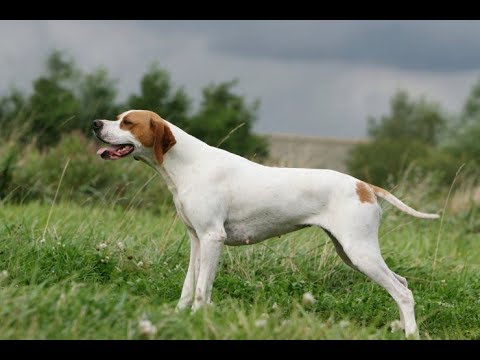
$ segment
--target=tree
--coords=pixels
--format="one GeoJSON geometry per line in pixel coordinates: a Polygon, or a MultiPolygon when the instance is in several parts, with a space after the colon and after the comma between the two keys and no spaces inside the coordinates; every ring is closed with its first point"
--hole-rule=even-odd
{"type": "Polygon", "coordinates": [[[375,139],[381,138],[398,140],[401,139],[410,140],[414,139],[419,141],[428,145],[436,145],[442,132],[445,128],[447,121],[440,109],[438,104],[426,102],[425,98],[415,101],[410,99],[407,92],[400,90],[393,97],[390,103],[391,111],[389,115],[383,116],[378,120],[371,116],[368,121],[368,134],[375,139]]]}
{"type": "Polygon", "coordinates": [[[472,88],[470,93],[464,105],[461,116],[462,123],[464,124],[474,122],[478,122],[480,118],[480,78],[472,88]]]}
{"type": "Polygon", "coordinates": [[[114,119],[121,111],[120,107],[115,101],[117,94],[117,86],[118,80],[110,78],[106,69],[101,67],[84,76],[80,82],[78,95],[81,105],[76,126],[85,132],[90,132],[91,124],[94,119],[114,119]]]}
{"type": "Polygon", "coordinates": [[[77,116],[80,108],[80,104],[71,87],[72,79],[78,77],[78,73],[75,67],[72,59],[66,59],[60,52],[56,51],[51,54],[47,61],[47,73],[33,81],[33,93],[29,100],[29,108],[32,119],[30,123],[30,134],[37,138],[37,144],[41,147],[53,144],[59,141],[61,133],[74,128],[72,120],[77,116]]]}
{"type": "MultiPolygon", "coordinates": [[[[405,91],[398,91],[392,98],[390,105],[390,114],[383,116],[379,119],[369,117],[368,132],[372,140],[371,142],[354,146],[347,161],[347,168],[352,175],[378,185],[384,185],[390,180],[397,181],[409,166],[415,164],[419,167],[427,168],[434,167],[436,162],[441,161],[444,157],[435,155],[435,162],[426,159],[432,159],[432,154],[437,154],[439,141],[445,131],[448,120],[437,103],[427,102],[423,97],[419,100],[411,100],[405,91]]],[[[450,165],[447,170],[442,176],[446,178],[451,176],[450,165]]]]}
{"type": "Polygon", "coordinates": [[[452,136],[447,148],[453,155],[460,158],[465,162],[475,162],[477,167],[480,166],[480,141],[479,143],[480,135],[480,78],[472,88],[472,89],[465,103],[461,114],[459,120],[454,126],[451,132],[452,136]]]}
{"type": "Polygon", "coordinates": [[[154,111],[162,117],[180,127],[185,127],[188,123],[188,114],[191,105],[191,101],[182,87],[175,89],[171,81],[170,76],[166,70],[161,68],[157,63],[153,63],[142,77],[140,87],[140,95],[134,94],[129,97],[126,104],[125,109],[142,109],[154,111]]]}
{"type": "Polygon", "coordinates": [[[27,100],[23,93],[14,88],[15,89],[10,90],[10,93],[0,99],[0,138],[6,139],[12,136],[18,137],[25,130],[18,126],[26,116],[26,106],[27,100]],[[14,121],[14,119],[18,119],[18,121],[14,121]]]}
{"type": "Polygon", "coordinates": [[[212,84],[204,88],[202,92],[203,98],[199,110],[192,118],[188,126],[189,132],[193,135],[213,146],[218,146],[224,149],[243,156],[262,158],[266,157],[268,153],[266,140],[262,137],[252,133],[252,127],[257,118],[257,112],[259,105],[258,99],[251,104],[247,104],[244,97],[233,93],[232,88],[238,83],[237,79],[229,82],[224,82],[216,85],[212,84]]]}
{"type": "Polygon", "coordinates": [[[120,107],[114,102],[117,95],[117,81],[109,77],[106,68],[99,68],[88,74],[84,74],[77,68],[73,59],[58,51],[53,51],[47,59],[44,73],[33,81],[33,92],[28,96],[14,89],[5,97],[0,98],[0,124],[2,128],[2,135],[11,136],[14,130],[21,141],[29,142],[35,137],[37,145],[41,148],[56,144],[60,139],[62,133],[78,129],[85,133],[89,133],[92,120],[96,118],[108,118],[112,119],[118,114],[120,107]],[[21,130],[9,129],[12,123],[23,125],[21,130]]]}

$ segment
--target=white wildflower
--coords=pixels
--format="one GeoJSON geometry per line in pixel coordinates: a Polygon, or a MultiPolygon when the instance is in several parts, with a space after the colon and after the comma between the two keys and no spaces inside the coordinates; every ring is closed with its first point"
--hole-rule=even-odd
{"type": "Polygon", "coordinates": [[[121,250],[123,251],[125,249],[125,245],[121,242],[119,242],[121,241],[117,242],[117,247],[121,250]]]}
{"type": "Polygon", "coordinates": [[[137,264],[138,267],[143,267],[144,266],[144,262],[143,261],[139,261],[137,264]]]}
{"type": "Polygon", "coordinates": [[[267,324],[267,319],[263,318],[259,319],[255,321],[255,326],[258,328],[265,327],[267,324]]]}
{"type": "Polygon", "coordinates": [[[404,327],[403,326],[400,320],[395,320],[390,323],[391,332],[394,333],[394,332],[403,330],[404,327]]]}
{"type": "Polygon", "coordinates": [[[4,270],[0,272],[0,281],[2,281],[8,278],[9,275],[7,270],[4,270]]]}
{"type": "Polygon", "coordinates": [[[342,329],[347,327],[350,323],[348,320],[341,320],[339,323],[340,328],[342,328],[342,329]]]}
{"type": "Polygon", "coordinates": [[[140,334],[143,336],[155,335],[157,331],[157,327],[151,323],[148,319],[142,319],[144,320],[140,320],[138,325],[140,334]]]}
{"type": "Polygon", "coordinates": [[[261,317],[255,321],[255,326],[258,328],[263,327],[267,325],[267,322],[269,318],[269,315],[267,313],[263,313],[259,316],[261,317]]]}
{"type": "Polygon", "coordinates": [[[272,309],[275,310],[279,308],[278,304],[276,302],[272,305],[272,309]]]}
{"type": "Polygon", "coordinates": [[[303,294],[302,302],[304,306],[315,304],[316,300],[313,295],[309,292],[303,294]]]}
{"type": "Polygon", "coordinates": [[[438,301],[437,304],[444,307],[449,308],[453,308],[454,306],[455,305],[446,302],[438,301]]]}
{"type": "Polygon", "coordinates": [[[106,243],[101,243],[96,247],[97,251],[104,249],[108,246],[107,245],[106,243]]]}

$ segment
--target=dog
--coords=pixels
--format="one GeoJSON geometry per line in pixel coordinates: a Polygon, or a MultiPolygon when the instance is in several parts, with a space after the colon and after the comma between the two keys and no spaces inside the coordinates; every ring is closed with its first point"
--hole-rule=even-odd
{"type": "Polygon", "coordinates": [[[95,137],[111,146],[98,149],[97,154],[107,160],[116,160],[130,155],[148,165],[160,173],[172,194],[177,213],[185,225],[190,238],[191,248],[189,266],[176,310],[190,308],[194,311],[210,302],[212,286],[223,245],[251,245],[270,238],[311,226],[315,226],[324,230],[332,240],[337,252],[346,264],[359,271],[384,288],[398,304],[400,320],[406,336],[419,336],[414,312],[414,299],[405,279],[388,268],[381,254],[378,241],[378,229],[381,216],[381,209],[377,202],[377,196],[384,199],[405,213],[419,218],[434,219],[440,215],[420,212],[411,208],[387,191],[343,173],[326,169],[284,168],[264,166],[224,150],[213,147],[190,135],[152,111],[144,110],[129,110],[117,116],[117,120],[94,120],[92,126],[95,137]]]}

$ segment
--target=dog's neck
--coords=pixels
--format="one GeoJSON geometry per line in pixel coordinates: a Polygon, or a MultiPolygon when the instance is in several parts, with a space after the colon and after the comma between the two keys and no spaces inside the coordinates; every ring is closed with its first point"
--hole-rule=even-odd
{"type": "Polygon", "coordinates": [[[175,195],[177,192],[178,185],[187,177],[191,176],[195,176],[195,171],[198,171],[198,164],[207,151],[212,151],[212,147],[191,135],[174,125],[166,121],[176,141],[175,145],[164,154],[163,163],[160,165],[156,164],[154,167],[156,171],[160,173],[164,179],[170,191],[175,195]]]}

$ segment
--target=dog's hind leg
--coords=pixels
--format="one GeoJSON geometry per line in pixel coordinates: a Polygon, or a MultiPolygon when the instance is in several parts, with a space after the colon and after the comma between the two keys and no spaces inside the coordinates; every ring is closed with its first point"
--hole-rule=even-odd
{"type": "Polygon", "coordinates": [[[388,267],[384,261],[377,246],[371,244],[376,242],[376,239],[371,241],[366,242],[358,239],[358,243],[347,247],[342,247],[343,256],[348,258],[347,264],[359,271],[384,288],[392,297],[398,305],[400,314],[400,320],[405,331],[406,336],[418,336],[417,332],[417,328],[414,311],[414,300],[412,292],[406,287],[388,267]]]}
{"type": "MultiPolygon", "coordinates": [[[[348,265],[354,269],[357,270],[343,250],[343,248],[339,242],[328,230],[324,229],[323,230],[325,231],[332,241],[338,254],[343,261],[348,265]]],[[[392,273],[402,285],[408,288],[408,283],[405,277],[399,275],[392,271],[391,270],[392,273]]]]}
{"type": "Polygon", "coordinates": [[[405,330],[406,336],[418,336],[418,332],[414,312],[414,299],[412,293],[406,286],[406,280],[390,270],[384,260],[381,254],[378,242],[378,229],[379,215],[375,213],[375,207],[367,208],[352,207],[354,208],[344,210],[343,217],[336,217],[336,221],[330,224],[331,226],[327,231],[325,226],[320,226],[325,230],[332,240],[338,253],[347,265],[361,272],[385,289],[395,301],[399,308],[401,322],[405,330]]]}
{"type": "Polygon", "coordinates": [[[392,271],[393,275],[397,278],[397,280],[401,282],[403,286],[406,286],[404,287],[408,288],[408,283],[405,277],[399,275],[392,271]]]}
{"type": "Polygon", "coordinates": [[[417,328],[414,311],[414,300],[412,292],[400,282],[394,274],[388,267],[384,261],[379,251],[377,246],[372,246],[360,240],[358,244],[354,244],[343,248],[346,254],[356,269],[363,273],[386,290],[392,297],[398,305],[400,313],[401,321],[404,327],[406,336],[417,335],[417,328]]]}

